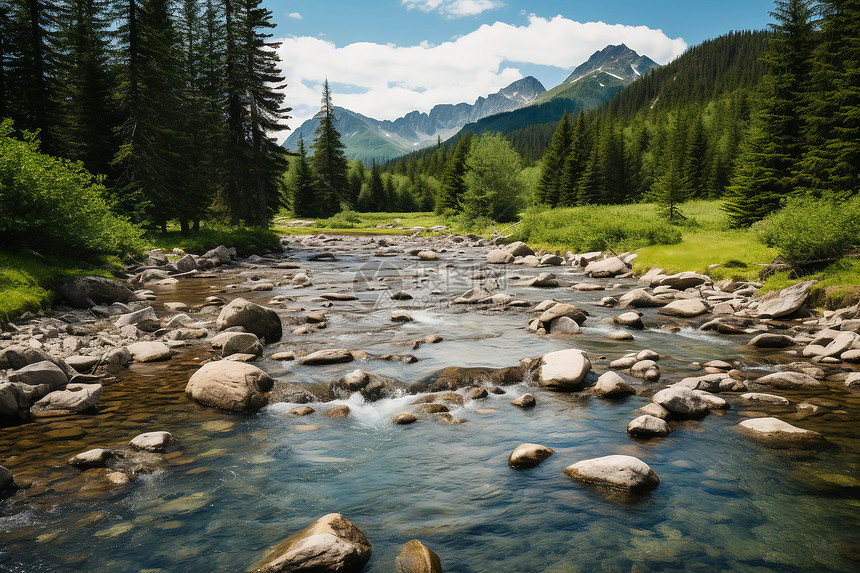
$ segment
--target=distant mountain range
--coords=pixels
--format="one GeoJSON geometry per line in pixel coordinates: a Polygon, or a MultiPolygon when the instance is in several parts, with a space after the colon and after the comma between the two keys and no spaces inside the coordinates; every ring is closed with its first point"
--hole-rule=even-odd
{"type": "MultiPolygon", "coordinates": [[[[463,130],[479,133],[487,131],[508,131],[531,124],[557,121],[563,112],[575,113],[582,109],[591,109],[610,99],[619,91],[639,77],[658,67],[657,63],[622,44],[608,46],[592,55],[587,61],[576,67],[566,80],[548,91],[538,80],[530,76],[517,81],[487,97],[479,97],[474,104],[461,103],[436,105],[427,113],[413,111],[395,120],[377,120],[340,107],[335,107],[335,124],[342,137],[347,157],[380,161],[397,157],[433,144],[440,138],[444,141],[463,130]]],[[[295,151],[298,147],[299,135],[303,136],[306,146],[310,147],[319,118],[315,117],[303,123],[283,144],[285,148],[295,151]]]]}
{"type": "MultiPolygon", "coordinates": [[[[474,104],[461,103],[436,105],[427,113],[413,111],[395,120],[377,120],[335,105],[335,126],[341,135],[347,157],[351,159],[357,157],[365,161],[393,158],[436,143],[438,137],[444,140],[459,132],[463,126],[489,116],[517,109],[532,102],[538,96],[546,91],[544,87],[536,78],[529,76],[515,82],[487,97],[479,97],[474,104]]],[[[295,151],[298,147],[299,135],[303,137],[307,147],[312,143],[315,129],[319,124],[319,117],[315,117],[301,124],[282,145],[286,148],[295,151]]]]}

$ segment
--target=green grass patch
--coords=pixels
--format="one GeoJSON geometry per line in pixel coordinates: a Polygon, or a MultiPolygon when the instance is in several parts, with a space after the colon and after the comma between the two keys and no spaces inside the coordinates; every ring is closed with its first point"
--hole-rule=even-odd
{"type": "Polygon", "coordinates": [[[290,213],[281,213],[275,221],[274,231],[281,234],[300,235],[308,235],[320,233],[350,235],[407,235],[413,233],[412,227],[423,227],[427,228],[439,225],[452,225],[444,217],[431,212],[388,213],[384,212],[360,213],[352,211],[343,211],[327,219],[317,219],[313,225],[305,227],[292,227],[287,225],[292,218],[290,213]]]}
{"type": "Polygon", "coordinates": [[[637,204],[633,205],[591,206],[549,209],[531,208],[523,214],[521,224],[514,228],[511,240],[520,240],[548,250],[583,252],[612,249],[618,252],[635,249],[650,245],[680,243],[682,236],[681,229],[667,223],[657,215],[657,207],[653,204],[637,204]]]}
{"type": "Polygon", "coordinates": [[[762,267],[758,265],[770,263],[776,255],[776,250],[765,246],[759,242],[753,233],[745,230],[723,231],[690,229],[683,232],[683,238],[678,244],[649,246],[636,250],[639,256],[634,262],[634,270],[638,273],[645,273],[649,268],[659,267],[670,273],[686,271],[706,272],[708,265],[719,264],[723,266],[707,271],[709,275],[718,280],[728,278],[739,280],[757,280],[762,267]]]}
{"type": "MultiPolygon", "coordinates": [[[[85,264],[85,268],[78,262],[70,260],[41,258],[31,253],[16,253],[0,252],[0,322],[7,322],[28,311],[33,312],[49,309],[54,299],[53,286],[56,280],[61,276],[94,274],[110,276],[109,270],[95,268],[85,264]]],[[[108,266],[110,261],[104,260],[103,265],[108,266]]]]}
{"type": "Polygon", "coordinates": [[[235,247],[240,256],[248,256],[252,254],[258,254],[264,250],[279,251],[280,247],[279,239],[276,231],[253,227],[249,228],[243,227],[236,228],[214,226],[199,229],[199,232],[184,235],[178,230],[172,229],[165,233],[154,232],[147,234],[144,238],[151,248],[160,248],[168,252],[178,247],[188,253],[201,254],[220,245],[235,247]]]}

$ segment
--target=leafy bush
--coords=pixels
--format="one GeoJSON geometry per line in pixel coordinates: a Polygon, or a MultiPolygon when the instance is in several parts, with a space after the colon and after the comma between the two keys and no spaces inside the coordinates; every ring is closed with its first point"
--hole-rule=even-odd
{"type": "Polygon", "coordinates": [[[316,227],[349,229],[354,228],[362,222],[362,220],[358,213],[350,210],[344,210],[326,219],[321,219],[317,220],[315,225],[316,227]]]}
{"type": "Polygon", "coordinates": [[[221,228],[216,226],[212,228],[203,228],[197,233],[184,235],[177,231],[173,231],[166,233],[153,233],[145,237],[152,247],[159,247],[169,252],[176,247],[190,253],[201,254],[220,245],[235,247],[240,256],[247,256],[253,254],[258,254],[265,249],[276,251],[280,251],[280,240],[275,232],[257,227],[225,227],[221,228]]]}
{"type": "Polygon", "coordinates": [[[83,168],[82,164],[39,153],[37,138],[26,132],[23,140],[12,138],[13,126],[9,119],[0,123],[0,242],[6,246],[24,246],[49,254],[65,254],[81,257],[92,255],[125,255],[139,253],[143,247],[140,230],[111,213],[103,195],[105,190],[101,183],[83,168]]]}
{"type": "Polygon", "coordinates": [[[512,239],[582,252],[604,250],[609,247],[617,251],[659,244],[675,244],[681,241],[681,230],[655,217],[644,216],[640,206],[611,206],[585,206],[569,208],[558,208],[549,210],[534,208],[527,210],[522,217],[522,223],[513,229],[514,233],[512,239]]]}
{"type": "Polygon", "coordinates": [[[783,208],[754,225],[754,229],[761,241],[768,246],[776,248],[780,256],[791,265],[801,267],[839,258],[860,244],[860,196],[847,201],[838,201],[826,198],[794,197],[788,199],[783,208]]]}

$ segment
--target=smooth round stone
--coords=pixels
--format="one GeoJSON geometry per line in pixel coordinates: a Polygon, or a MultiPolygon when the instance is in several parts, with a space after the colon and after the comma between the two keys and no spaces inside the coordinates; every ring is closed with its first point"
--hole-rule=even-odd
{"type": "Polygon", "coordinates": [[[748,436],[767,445],[775,447],[817,447],[823,445],[826,441],[820,433],[794,426],[776,418],[771,417],[747,419],[739,424],[739,429],[748,436]]]}
{"type": "Polygon", "coordinates": [[[629,436],[640,438],[663,437],[670,433],[670,428],[664,419],[649,415],[643,415],[636,418],[629,423],[627,427],[627,432],[629,436]]]}
{"type": "Polygon", "coordinates": [[[536,466],[556,452],[552,449],[542,445],[531,443],[525,443],[515,448],[509,456],[508,463],[512,468],[528,468],[536,466]]]}
{"type": "Polygon", "coordinates": [[[562,472],[575,480],[592,485],[599,486],[629,494],[638,494],[647,492],[657,487],[661,481],[651,467],[641,460],[632,456],[622,455],[611,455],[598,458],[583,460],[565,468],[562,472]]]}
{"type": "Polygon", "coordinates": [[[349,406],[345,405],[338,405],[322,413],[326,416],[330,418],[344,418],[348,416],[350,412],[349,406]]]}
{"type": "Polygon", "coordinates": [[[307,406],[298,406],[300,407],[293,408],[290,413],[297,416],[306,416],[311,414],[315,412],[314,408],[307,406]]]}
{"type": "Polygon", "coordinates": [[[408,413],[403,413],[396,415],[392,419],[392,423],[400,425],[406,425],[414,423],[417,419],[415,415],[408,413]]]}
{"type": "Polygon", "coordinates": [[[634,340],[634,336],[630,333],[625,331],[612,331],[605,334],[604,338],[611,340],[618,341],[629,341],[634,340]]]}

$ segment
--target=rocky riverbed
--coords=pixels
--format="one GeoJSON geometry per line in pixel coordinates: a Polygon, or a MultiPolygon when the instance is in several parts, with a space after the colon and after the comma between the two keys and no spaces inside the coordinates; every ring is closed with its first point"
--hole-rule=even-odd
{"type": "Polygon", "coordinates": [[[658,269],[636,278],[629,269],[635,254],[535,254],[526,244],[494,245],[475,236],[287,237],[282,252],[239,260],[224,246],[200,256],[152,252],[144,263],[128,269],[127,287],[100,279],[70,281],[60,289],[63,300],[49,317],[25,316],[0,335],[0,384],[2,517],[0,523],[0,565],[9,570],[183,570],[230,569],[299,570],[303,546],[348,570],[408,571],[589,570],[609,559],[613,567],[802,570],[851,570],[860,556],[855,499],[860,487],[856,434],[860,372],[860,309],[852,307],[818,316],[803,306],[811,284],[800,284],[776,296],[757,297],[758,284],[713,281],[695,273],[666,274],[658,269]]]}

